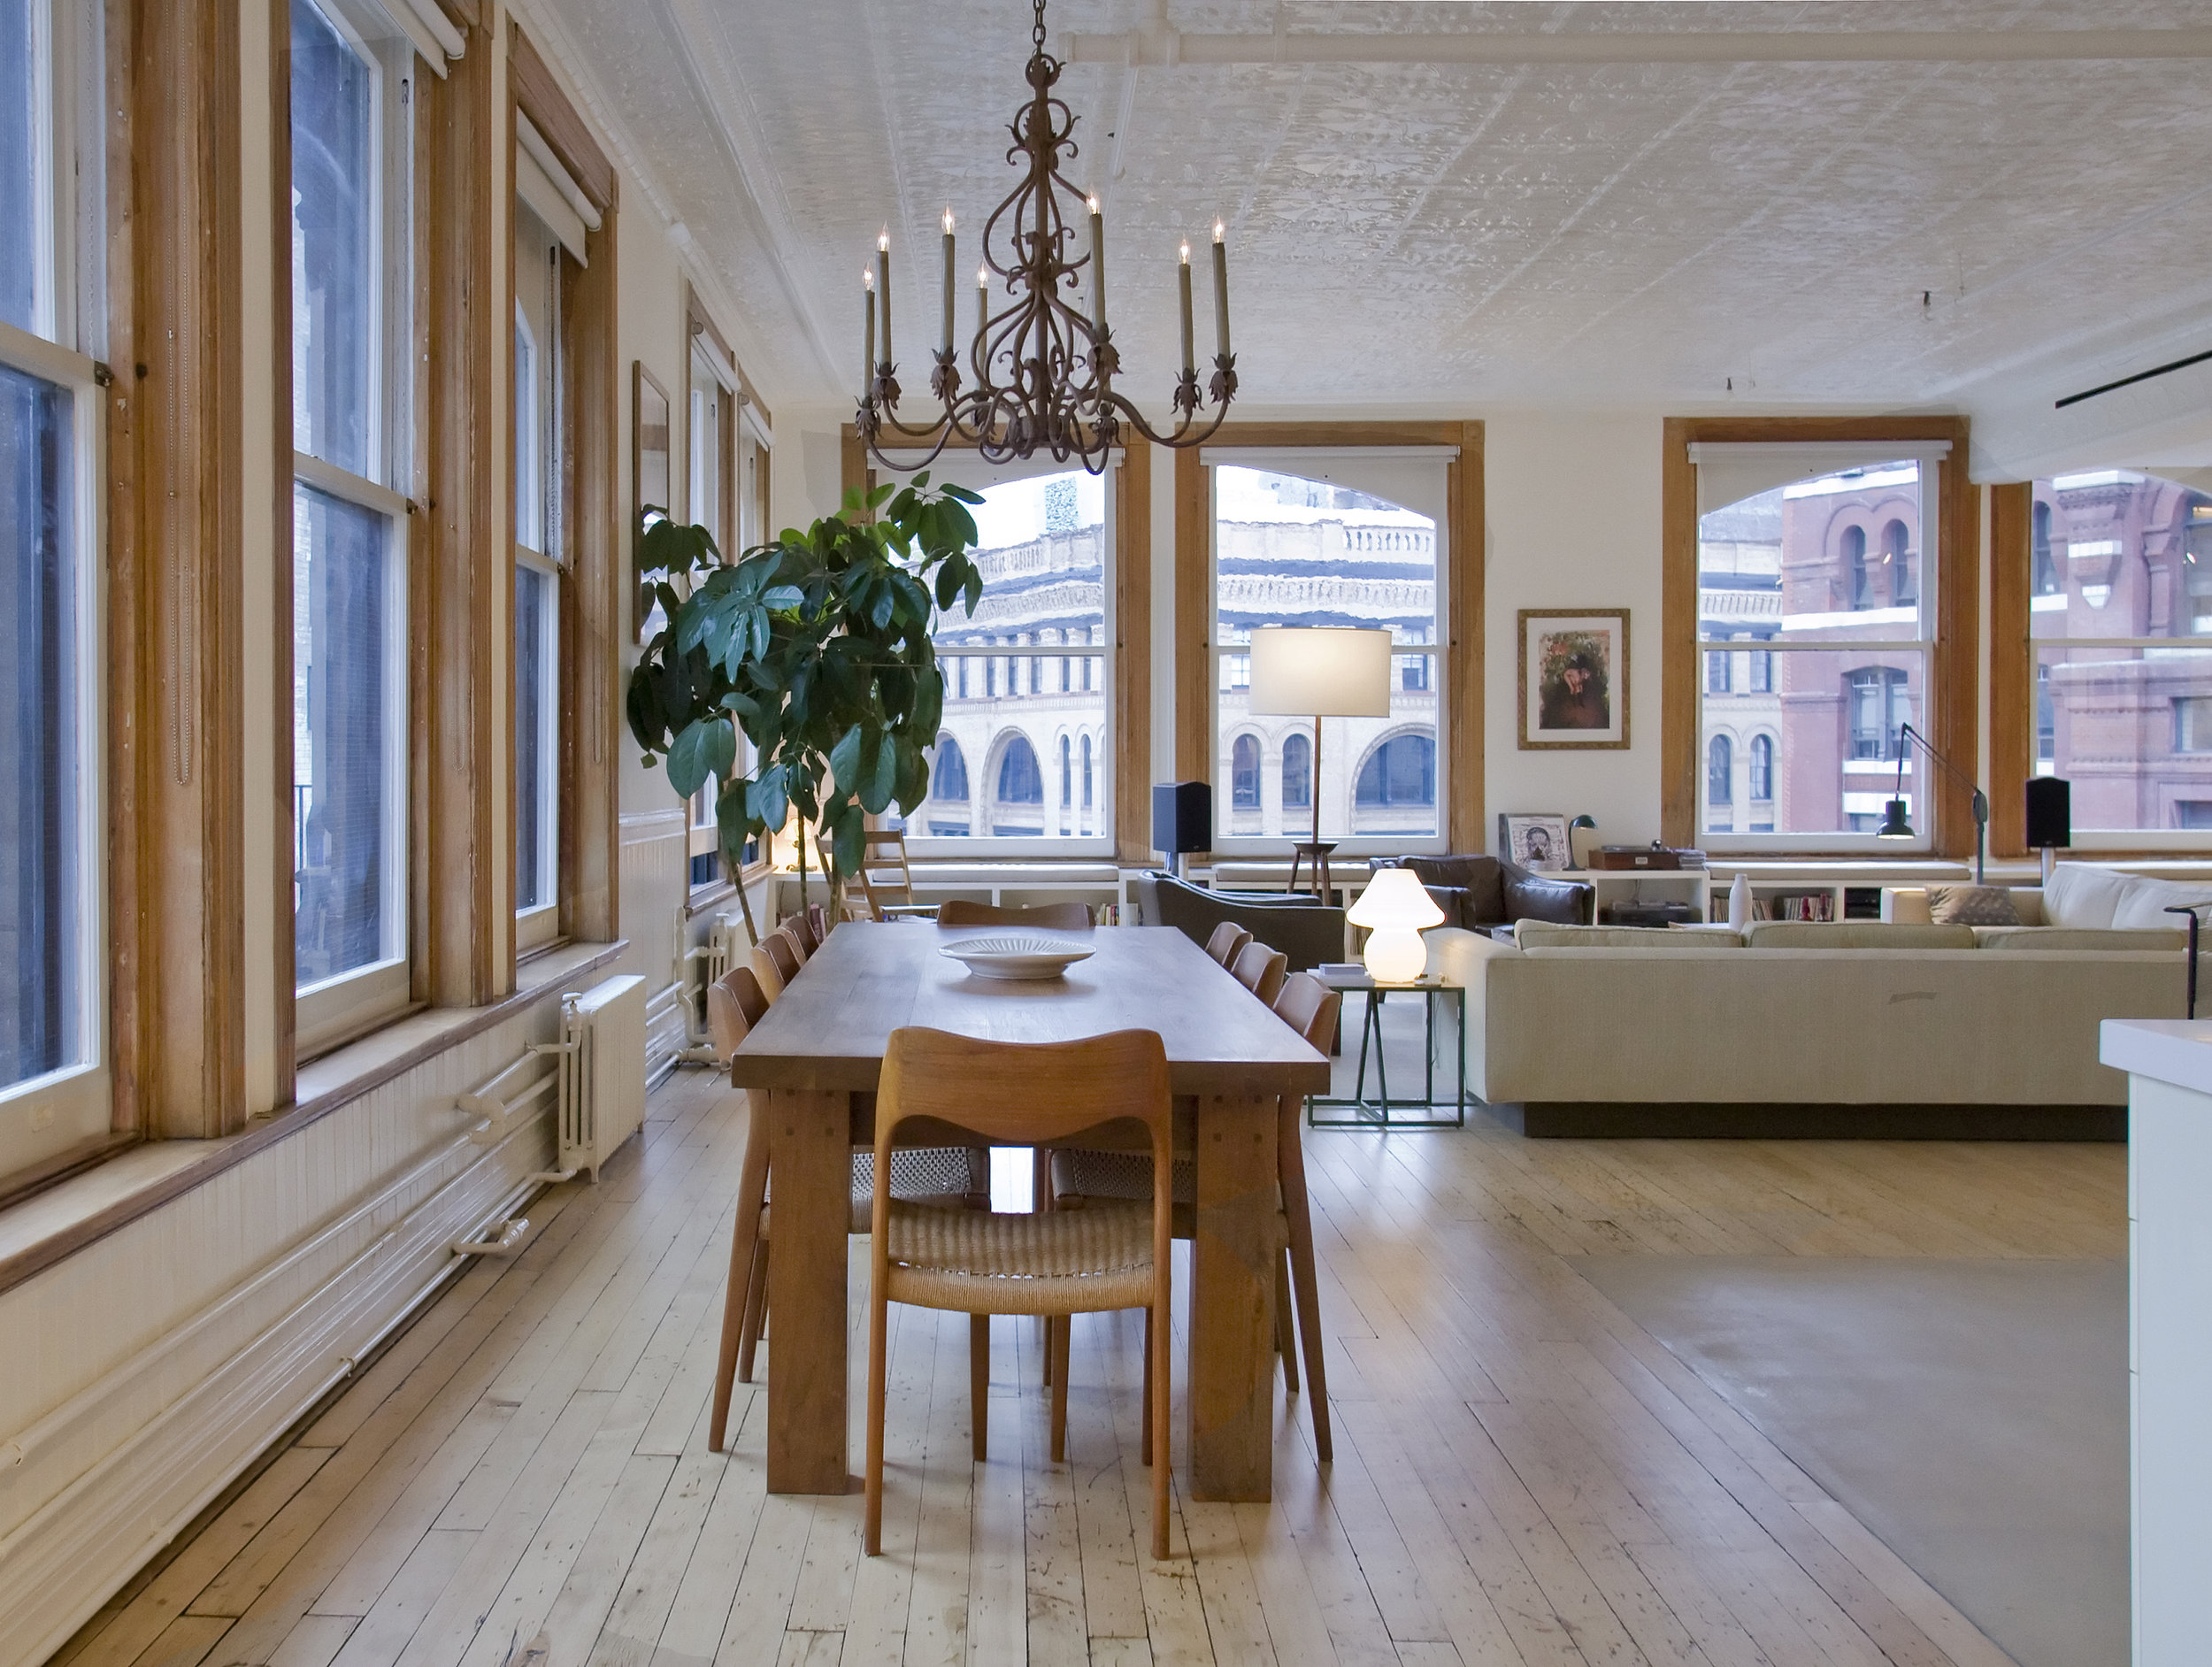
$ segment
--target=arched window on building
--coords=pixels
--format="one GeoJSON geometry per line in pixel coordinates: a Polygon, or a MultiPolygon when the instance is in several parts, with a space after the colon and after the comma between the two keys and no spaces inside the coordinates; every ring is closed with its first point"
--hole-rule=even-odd
{"type": "Polygon", "coordinates": [[[964,753],[956,740],[949,734],[941,734],[936,744],[931,792],[932,797],[950,803],[964,803],[970,797],[970,787],[964,753]]]}
{"type": "Polygon", "coordinates": [[[1917,601],[1916,579],[1907,526],[1901,519],[1892,519],[1883,530],[1881,565],[1888,576],[1891,602],[1897,606],[1911,605],[1917,601]]]}
{"type": "Polygon", "coordinates": [[[1038,757],[1029,740],[1018,734],[1008,741],[1000,758],[990,831],[999,836],[1038,836],[1044,833],[1044,786],[1038,757]]]}
{"type": "Polygon", "coordinates": [[[1232,808],[1238,810],[1257,810],[1260,806],[1260,746],[1256,738],[1248,734],[1234,737],[1232,749],[1232,808]]]}
{"type": "Polygon", "coordinates": [[[1302,734],[1294,734],[1286,740],[1283,749],[1281,801],[1285,810],[1308,810],[1312,803],[1311,746],[1310,739],[1302,734]]]}
{"type": "Polygon", "coordinates": [[[1747,766],[1749,797],[1755,802],[1768,802],[1773,798],[1774,742],[1770,735],[1760,734],[1754,737],[1749,744],[1747,766]]]}
{"type": "Polygon", "coordinates": [[[1435,749],[1432,737],[1417,734],[1402,734],[1388,739],[1370,756],[1362,768],[1356,785],[1356,804],[1363,806],[1432,807],[1435,800],[1435,749]]]}
{"type": "Polygon", "coordinates": [[[1841,571],[1849,611],[1870,610],[1878,605],[1872,574],[1869,567],[1866,534],[1862,527],[1854,526],[1845,528],[1840,540],[1841,571]]]}
{"type": "Polygon", "coordinates": [[[1082,808],[1086,814],[1087,824],[1094,804],[1093,743],[1092,737],[1087,734],[1082,738],[1080,745],[1081,768],[1082,808]]]}
{"type": "Polygon", "coordinates": [[[2039,502],[2033,504],[2032,513],[2032,587],[2035,595],[2057,595],[2062,589],[2052,548],[2052,505],[2039,502]]]}
{"type": "Polygon", "coordinates": [[[1060,832],[1064,835],[1071,831],[1071,813],[1073,803],[1072,784],[1072,749],[1071,739],[1064,734],[1060,741],[1060,832]]]}
{"type": "Polygon", "coordinates": [[[1850,758],[1856,760],[1894,760],[1898,756],[1901,726],[1909,718],[1905,672],[1897,667],[1876,666],[1854,670],[1847,674],[1850,758]]]}
{"type": "Polygon", "coordinates": [[[1733,797],[1733,750],[1732,740],[1726,734],[1716,734],[1709,741],[1707,795],[1714,824],[1719,831],[1726,831],[1730,826],[1733,797]]]}

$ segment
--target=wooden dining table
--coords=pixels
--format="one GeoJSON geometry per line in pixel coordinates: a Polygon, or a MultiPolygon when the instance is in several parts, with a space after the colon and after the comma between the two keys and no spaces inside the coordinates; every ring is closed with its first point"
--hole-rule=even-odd
{"type": "Polygon", "coordinates": [[[957,937],[1004,934],[1006,928],[962,931],[908,922],[842,924],[833,930],[733,1055],[732,1084],[766,1095],[773,1221],[768,1294],[771,1325],[765,1485],[772,1493],[835,1494],[849,1491],[847,1256],[853,1148],[873,1142],[874,1096],[891,1033],[915,1025],[993,1041],[1064,1041],[1134,1027],[1161,1035],[1178,1103],[1179,1142],[1187,1118],[1196,1178],[1187,1375],[1191,1492],[1200,1500],[1267,1502],[1272,1486],[1275,1263],[1281,1254],[1277,1185],[1277,1110],[1280,1096],[1327,1091],[1329,1062],[1178,929],[1118,926],[1076,934],[1095,952],[1056,979],[1018,982],[976,976],[939,950],[957,937]]]}

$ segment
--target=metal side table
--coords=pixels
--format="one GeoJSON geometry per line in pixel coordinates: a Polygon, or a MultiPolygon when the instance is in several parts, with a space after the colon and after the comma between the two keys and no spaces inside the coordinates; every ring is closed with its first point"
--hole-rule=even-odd
{"type": "Polygon", "coordinates": [[[1464,988],[1431,974],[1411,982],[1379,984],[1363,972],[1315,971],[1314,974],[1325,987],[1347,995],[1363,994],[1366,998],[1361,1031],[1359,1061],[1352,1098],[1308,1096],[1307,1122],[1311,1128],[1401,1129],[1463,1127],[1466,1115],[1466,1018],[1464,988]],[[1381,1005],[1388,995],[1418,993],[1425,1000],[1424,1094],[1420,1101],[1402,1100],[1394,1104],[1389,1094],[1380,1018],[1381,1005]],[[1438,1102],[1434,1091],[1436,1001],[1440,996],[1448,998],[1455,1013],[1457,1049],[1454,1102],[1438,1102]],[[1365,1083],[1371,1043],[1374,1056],[1379,1094],[1372,1101],[1366,1096],[1365,1083]],[[1317,1113],[1335,1110],[1348,1115],[1327,1118],[1317,1113]]]}

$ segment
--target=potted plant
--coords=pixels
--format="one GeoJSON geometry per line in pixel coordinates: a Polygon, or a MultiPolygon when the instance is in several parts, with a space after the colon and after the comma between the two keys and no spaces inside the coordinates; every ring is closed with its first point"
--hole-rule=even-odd
{"type": "Polygon", "coordinates": [[[927,796],[928,760],[941,712],[944,688],[929,630],[935,612],[960,598],[972,615],[982,592],[983,576],[969,555],[978,534],[968,507],[981,498],[949,482],[932,491],[926,472],[905,486],[848,491],[841,512],[783,534],[726,564],[707,528],[655,519],[638,541],[638,567],[668,622],[647,646],[627,688],[627,720],[649,766],[664,756],[671,787],[687,800],[711,777],[721,784],[716,805],[719,847],[733,868],[749,840],[797,816],[801,899],[805,903],[806,824],[826,834],[834,873],[852,874],[861,859],[865,818],[927,796]],[[753,746],[750,774],[734,775],[738,729],[753,746]]]}

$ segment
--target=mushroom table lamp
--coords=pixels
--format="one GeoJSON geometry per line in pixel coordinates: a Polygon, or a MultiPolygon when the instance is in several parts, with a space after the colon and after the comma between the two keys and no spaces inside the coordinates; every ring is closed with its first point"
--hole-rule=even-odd
{"type": "Polygon", "coordinates": [[[1387,868],[1377,871],[1346,917],[1352,924],[1370,930],[1363,957],[1369,975],[1379,984],[1409,984],[1417,981],[1426,970],[1426,949],[1419,935],[1420,929],[1441,924],[1445,917],[1410,869],[1387,868]]]}

